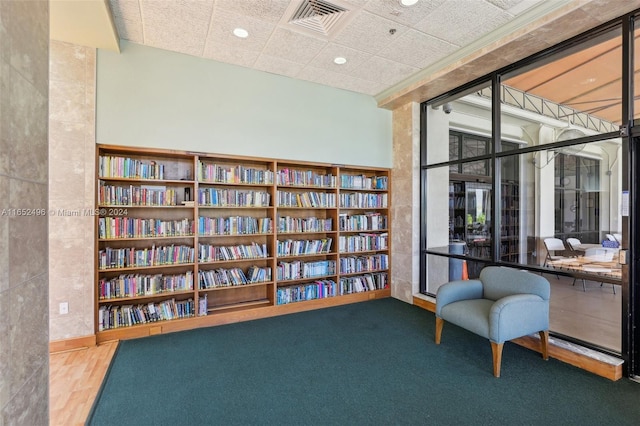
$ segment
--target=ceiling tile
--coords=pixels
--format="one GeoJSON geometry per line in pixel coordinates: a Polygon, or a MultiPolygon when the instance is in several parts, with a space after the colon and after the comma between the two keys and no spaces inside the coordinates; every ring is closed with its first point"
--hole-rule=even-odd
{"type": "Polygon", "coordinates": [[[517,15],[521,13],[539,3],[544,0],[485,0],[492,4],[514,15],[517,15]]]}
{"type": "Polygon", "coordinates": [[[258,51],[252,50],[248,50],[236,47],[233,47],[220,43],[207,45],[204,52],[203,57],[216,60],[221,62],[248,67],[252,67],[260,54],[258,51]]]}
{"type": "Polygon", "coordinates": [[[348,73],[358,68],[358,67],[372,56],[371,54],[333,43],[328,43],[325,47],[309,64],[309,66],[334,72],[341,73],[348,73]],[[343,57],[348,60],[345,64],[339,65],[335,64],[333,60],[337,57],[343,57]]]}
{"type": "Polygon", "coordinates": [[[258,57],[253,68],[263,71],[295,78],[302,68],[302,64],[294,62],[278,57],[263,54],[258,57]]]}
{"type": "Polygon", "coordinates": [[[349,25],[336,35],[333,41],[336,43],[348,46],[352,48],[375,54],[387,46],[409,28],[396,22],[378,16],[366,11],[362,11],[353,18],[349,25]],[[389,29],[396,29],[395,34],[391,35],[389,29]]]}
{"type": "Polygon", "coordinates": [[[292,0],[217,0],[215,5],[216,11],[228,11],[269,22],[276,23],[280,20],[292,0]]]}
{"type": "Polygon", "coordinates": [[[415,30],[409,30],[396,39],[394,42],[378,53],[378,55],[390,60],[407,64],[416,67],[423,68],[432,63],[454,52],[459,47],[452,44],[415,30]]]}
{"type": "Polygon", "coordinates": [[[385,84],[357,78],[341,74],[310,66],[306,66],[298,75],[297,78],[329,86],[364,94],[373,95],[379,93],[386,88],[385,84]]]}
{"type": "Polygon", "coordinates": [[[198,56],[203,54],[205,42],[213,8],[213,0],[185,1],[186,0],[174,1],[142,0],[141,5],[145,42],[148,45],[198,56]]]}
{"type": "Polygon", "coordinates": [[[131,21],[141,21],[140,5],[138,0],[109,0],[110,6],[112,12],[115,17],[121,17],[131,21]]]}
{"type": "Polygon", "coordinates": [[[396,62],[383,58],[377,56],[373,56],[356,70],[349,75],[355,76],[353,77],[374,81],[380,83],[386,84],[390,86],[408,77],[418,71],[419,69],[402,63],[396,62]]]}
{"type": "Polygon", "coordinates": [[[228,48],[261,51],[264,47],[269,39],[275,28],[275,24],[225,10],[222,10],[216,7],[213,14],[207,39],[207,50],[212,46],[219,44],[225,45],[228,48]],[[233,35],[233,30],[239,27],[248,31],[249,37],[243,39],[233,35]]]}
{"type": "Polygon", "coordinates": [[[369,1],[365,3],[364,9],[377,15],[408,26],[413,26],[447,0],[421,0],[413,6],[409,7],[405,7],[400,4],[399,0],[377,0],[375,1],[369,1]]]}
{"type": "Polygon", "coordinates": [[[306,64],[310,61],[326,46],[327,42],[292,31],[278,28],[273,34],[265,47],[264,52],[267,55],[281,58],[302,64],[306,64]]]}
{"type": "Polygon", "coordinates": [[[444,3],[426,18],[416,24],[415,29],[427,33],[456,45],[463,46],[479,38],[506,23],[514,17],[501,9],[491,4],[481,0],[456,0],[444,3]]]}
{"type": "Polygon", "coordinates": [[[117,31],[120,38],[123,39],[138,43],[144,43],[143,30],[141,21],[132,21],[115,15],[114,19],[117,31]]]}

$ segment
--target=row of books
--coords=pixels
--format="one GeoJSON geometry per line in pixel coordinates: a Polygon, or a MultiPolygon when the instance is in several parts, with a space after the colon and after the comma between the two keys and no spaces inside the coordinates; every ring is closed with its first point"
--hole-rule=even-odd
{"type": "Polygon", "coordinates": [[[222,246],[217,246],[206,244],[199,244],[198,251],[198,258],[199,262],[205,262],[222,261],[248,259],[268,258],[268,253],[266,244],[260,244],[253,242],[246,245],[222,246]]]}
{"type": "Polygon", "coordinates": [[[388,194],[384,193],[340,193],[340,206],[344,208],[387,208],[388,202],[388,194]]]}
{"type": "Polygon", "coordinates": [[[204,217],[199,217],[198,225],[199,235],[204,236],[227,235],[242,235],[272,233],[273,228],[271,218],[262,218],[239,216],[233,216],[231,217],[220,217],[216,218],[204,217]]]}
{"type": "MultiPolygon", "coordinates": [[[[194,221],[188,218],[176,220],[148,219],[119,216],[117,217],[99,217],[98,222],[98,233],[100,239],[138,238],[184,236],[194,236],[194,221]]],[[[264,234],[272,232],[272,220],[266,217],[262,218],[243,216],[220,217],[214,218],[200,216],[198,220],[198,234],[203,236],[264,234]]],[[[332,218],[301,218],[286,216],[278,218],[278,233],[307,232],[331,232],[333,225],[332,218]]],[[[379,213],[368,213],[364,215],[355,215],[339,214],[340,231],[360,231],[386,229],[387,225],[387,216],[379,213]]]]}
{"type": "Polygon", "coordinates": [[[386,273],[377,273],[373,274],[366,274],[361,276],[341,278],[337,285],[335,281],[327,279],[323,280],[317,280],[311,283],[281,287],[277,288],[276,301],[276,305],[281,305],[296,302],[311,300],[376,290],[383,289],[388,287],[388,278],[386,273]]]}
{"type": "Polygon", "coordinates": [[[340,236],[339,239],[339,249],[340,253],[358,252],[362,251],[385,250],[388,248],[388,234],[386,233],[379,234],[367,233],[362,233],[358,235],[340,236]]]}
{"type": "Polygon", "coordinates": [[[314,192],[299,192],[277,191],[277,196],[278,206],[283,207],[294,207],[317,208],[336,208],[336,193],[314,192]]]}
{"type": "Polygon", "coordinates": [[[260,184],[273,184],[274,180],[274,174],[271,170],[248,167],[241,165],[211,164],[198,161],[198,179],[202,182],[227,183],[260,184]]]}
{"type": "Polygon", "coordinates": [[[331,218],[322,218],[312,217],[306,218],[285,216],[283,217],[278,217],[277,228],[279,233],[308,232],[330,232],[333,228],[333,222],[331,218]]]}
{"type": "Polygon", "coordinates": [[[270,206],[271,198],[270,194],[264,191],[209,188],[200,188],[198,191],[198,204],[202,206],[223,207],[266,207],[270,206]]]}
{"type": "Polygon", "coordinates": [[[336,188],[336,176],[330,174],[320,174],[316,171],[312,170],[300,170],[284,168],[277,171],[277,184],[280,185],[303,186],[312,186],[332,188],[336,188]]]}
{"type": "Polygon", "coordinates": [[[308,240],[277,240],[277,256],[289,256],[302,255],[317,254],[330,253],[331,251],[332,238],[322,238],[324,239],[308,240]]]}
{"type": "Polygon", "coordinates": [[[340,178],[341,184],[341,188],[352,189],[369,189],[388,190],[388,177],[384,176],[377,176],[355,175],[341,175],[340,178]]]}
{"type": "Polygon", "coordinates": [[[160,274],[150,275],[136,274],[122,275],[111,279],[101,278],[98,283],[98,298],[102,300],[127,297],[148,296],[179,291],[186,291],[193,290],[193,272],[186,272],[185,274],[171,275],[164,275],[160,274]]]}
{"type": "Polygon", "coordinates": [[[141,267],[160,266],[187,263],[193,263],[195,258],[195,251],[193,247],[178,245],[161,246],[157,247],[154,245],[150,248],[113,248],[107,247],[103,249],[99,250],[98,258],[99,262],[98,268],[101,270],[134,267],[141,267]]]}
{"type": "Polygon", "coordinates": [[[366,274],[361,276],[347,277],[340,278],[340,295],[356,293],[367,291],[371,291],[383,289],[388,287],[388,276],[386,272],[379,273],[366,274]]]}
{"type": "Polygon", "coordinates": [[[276,304],[280,305],[307,300],[311,300],[336,296],[338,293],[338,287],[335,281],[331,280],[317,280],[316,282],[292,286],[280,287],[277,289],[276,300],[276,304]]]}
{"type": "Polygon", "coordinates": [[[127,206],[173,206],[177,205],[177,193],[175,189],[169,188],[162,186],[136,186],[132,185],[126,186],[118,186],[100,182],[98,194],[98,203],[102,205],[127,206]]]}
{"type": "Polygon", "coordinates": [[[146,219],[122,216],[116,217],[100,217],[98,220],[98,234],[100,239],[134,238],[157,237],[182,236],[189,236],[194,235],[194,221],[188,218],[177,220],[146,219]]]}
{"type": "Polygon", "coordinates": [[[98,321],[99,331],[101,331],[147,323],[190,317],[194,316],[194,303],[192,299],[177,301],[173,299],[161,301],[163,302],[132,305],[117,305],[101,306],[98,312],[98,321]]]}
{"type": "Polygon", "coordinates": [[[355,256],[341,257],[339,261],[340,263],[340,274],[346,274],[371,271],[388,269],[388,254],[373,254],[375,255],[361,256],[355,256]]]}
{"type": "Polygon", "coordinates": [[[265,267],[252,266],[248,268],[246,275],[242,268],[219,269],[213,270],[199,271],[199,289],[207,289],[234,286],[271,281],[272,279],[271,268],[265,267]]]}
{"type": "Polygon", "coordinates": [[[157,180],[164,180],[165,165],[153,161],[144,161],[137,159],[115,156],[100,156],[98,170],[99,177],[110,178],[154,179],[157,180]]]}
{"type": "Polygon", "coordinates": [[[378,230],[387,229],[387,216],[377,212],[368,212],[368,213],[357,215],[349,215],[345,213],[341,213],[338,218],[339,224],[339,229],[342,231],[355,231],[378,230]]]}
{"type": "Polygon", "coordinates": [[[300,261],[284,262],[279,262],[276,268],[276,274],[277,280],[291,280],[320,277],[325,276],[334,275],[336,270],[336,262],[332,260],[321,260],[323,261],[307,262],[300,261]]]}

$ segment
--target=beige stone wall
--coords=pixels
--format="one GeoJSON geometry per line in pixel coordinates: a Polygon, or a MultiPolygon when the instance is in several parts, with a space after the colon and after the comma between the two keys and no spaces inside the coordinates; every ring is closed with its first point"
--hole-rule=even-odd
{"type": "Polygon", "coordinates": [[[50,65],[49,166],[49,208],[50,294],[49,303],[50,337],[52,341],[94,334],[93,282],[94,278],[94,235],[95,217],[89,213],[94,208],[95,162],[95,117],[96,49],[51,40],[50,65]],[[69,313],[61,316],[59,307],[61,302],[68,302],[69,313]]]}
{"type": "Polygon", "coordinates": [[[48,281],[47,204],[48,157],[47,152],[49,11],[47,2],[0,1],[0,425],[48,425],[48,281]]]}
{"type": "Polygon", "coordinates": [[[419,217],[420,199],[419,195],[420,155],[419,145],[420,141],[419,104],[413,102],[400,107],[393,111],[393,161],[391,185],[392,192],[391,211],[392,287],[392,296],[412,304],[413,295],[419,291],[419,255],[420,251],[419,238],[420,222],[419,217]]]}

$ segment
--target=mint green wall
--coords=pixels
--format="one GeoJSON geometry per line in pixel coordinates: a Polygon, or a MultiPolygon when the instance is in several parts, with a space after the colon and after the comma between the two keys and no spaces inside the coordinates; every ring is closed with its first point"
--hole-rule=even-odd
{"type": "Polygon", "coordinates": [[[205,152],[384,167],[392,167],[392,116],[390,111],[378,108],[373,97],[285,77],[126,42],[121,42],[121,53],[99,50],[97,60],[97,99],[96,138],[98,143],[177,149],[205,152]]]}

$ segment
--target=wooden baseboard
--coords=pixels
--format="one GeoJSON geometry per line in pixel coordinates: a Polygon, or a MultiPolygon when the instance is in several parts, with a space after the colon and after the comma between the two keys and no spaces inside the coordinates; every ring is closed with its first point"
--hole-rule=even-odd
{"type": "MultiPolygon", "coordinates": [[[[550,339],[548,351],[549,351],[549,356],[602,377],[615,381],[621,379],[623,374],[622,362],[616,363],[611,363],[582,354],[556,344],[550,339]]],[[[512,340],[512,342],[540,353],[540,340],[532,336],[526,336],[524,337],[512,340]]],[[[435,312],[435,303],[418,297],[413,297],[413,304],[431,312],[435,312]]]]}
{"type": "Polygon", "coordinates": [[[82,349],[90,347],[96,346],[96,335],[88,335],[90,336],[85,336],[67,339],[58,340],[50,341],[49,349],[50,353],[64,352],[66,351],[82,349]]]}

